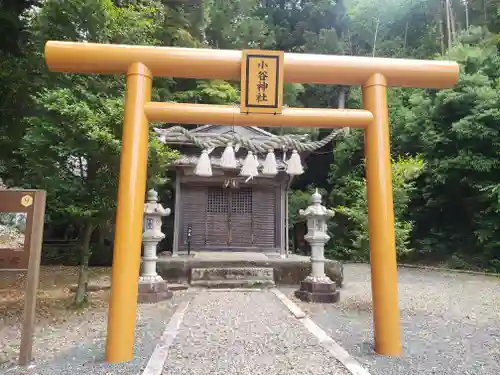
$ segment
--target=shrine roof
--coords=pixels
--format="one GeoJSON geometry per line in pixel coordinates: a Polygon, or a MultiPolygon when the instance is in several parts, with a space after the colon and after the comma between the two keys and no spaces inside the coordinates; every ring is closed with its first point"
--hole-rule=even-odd
{"type": "MultiPolygon", "coordinates": [[[[250,139],[259,142],[265,141],[271,138],[276,138],[277,136],[258,127],[252,126],[230,126],[208,125],[204,125],[197,128],[190,130],[177,126],[166,128],[154,128],[154,130],[158,135],[162,142],[170,144],[193,144],[191,137],[195,137],[200,140],[207,141],[211,138],[215,138],[219,136],[234,134],[236,137],[250,139]]],[[[298,141],[303,141],[308,139],[308,135],[294,135],[292,134],[287,136],[298,141]]]]}
{"type": "Polygon", "coordinates": [[[231,126],[209,125],[203,125],[191,130],[191,133],[222,134],[230,132],[233,132],[243,136],[254,135],[258,135],[266,137],[271,137],[275,136],[275,135],[260,128],[255,126],[231,126]]]}

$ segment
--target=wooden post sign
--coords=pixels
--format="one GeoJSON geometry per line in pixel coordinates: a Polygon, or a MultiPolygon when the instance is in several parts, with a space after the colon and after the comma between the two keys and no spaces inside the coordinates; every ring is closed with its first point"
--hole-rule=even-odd
{"type": "Polygon", "coordinates": [[[24,366],[30,363],[32,359],[32,349],[35,318],[36,296],[39,280],[39,274],[45,210],[46,192],[38,190],[0,190],[0,272],[27,271],[27,282],[25,294],[25,301],[19,360],[19,364],[24,366]]]}
{"type": "Polygon", "coordinates": [[[241,90],[240,113],[257,113],[282,114],[283,98],[283,83],[284,51],[277,51],[245,50],[242,53],[241,76],[241,90]]]}

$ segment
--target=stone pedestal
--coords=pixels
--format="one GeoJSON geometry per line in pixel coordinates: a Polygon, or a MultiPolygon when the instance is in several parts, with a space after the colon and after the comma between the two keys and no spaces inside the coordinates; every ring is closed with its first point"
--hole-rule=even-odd
{"type": "Polygon", "coordinates": [[[156,303],[161,301],[166,300],[171,298],[173,294],[168,288],[167,283],[165,280],[153,282],[139,282],[138,299],[138,303],[156,303]]]}
{"type": "Polygon", "coordinates": [[[142,271],[138,282],[147,283],[152,283],[159,282],[163,281],[162,277],[157,274],[156,269],[158,257],[157,258],[156,251],[157,245],[161,240],[165,236],[159,236],[155,237],[151,236],[146,239],[143,234],[143,244],[142,271]]]}
{"type": "Polygon", "coordinates": [[[334,303],[339,301],[340,297],[340,292],[336,288],[336,284],[331,280],[328,277],[319,279],[309,276],[300,283],[300,289],[295,292],[295,296],[301,300],[306,302],[325,303],[334,303]]]}

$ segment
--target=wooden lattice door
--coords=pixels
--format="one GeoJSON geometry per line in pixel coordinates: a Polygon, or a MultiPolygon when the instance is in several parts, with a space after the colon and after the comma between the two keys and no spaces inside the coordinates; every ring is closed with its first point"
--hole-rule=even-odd
{"type": "Polygon", "coordinates": [[[230,197],[229,202],[230,206],[229,215],[229,245],[232,246],[242,246],[240,247],[252,246],[253,242],[253,215],[252,188],[244,188],[238,189],[230,190],[230,197]]]}
{"type": "Polygon", "coordinates": [[[228,233],[229,211],[229,195],[227,189],[219,188],[209,188],[207,196],[206,228],[205,237],[207,246],[228,246],[228,233]]]}
{"type": "Polygon", "coordinates": [[[207,196],[206,229],[206,246],[243,247],[252,246],[254,238],[253,231],[253,201],[251,188],[234,189],[220,188],[209,188],[207,196]]]}

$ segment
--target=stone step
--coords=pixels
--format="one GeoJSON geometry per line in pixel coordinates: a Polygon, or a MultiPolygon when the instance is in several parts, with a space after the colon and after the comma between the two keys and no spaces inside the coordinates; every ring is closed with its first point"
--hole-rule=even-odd
{"type": "Polygon", "coordinates": [[[195,281],[220,281],[239,280],[252,281],[250,280],[259,281],[270,281],[274,283],[274,272],[273,268],[263,267],[211,267],[209,268],[193,268],[191,271],[191,284],[195,281]]]}
{"type": "Polygon", "coordinates": [[[275,286],[274,279],[274,272],[273,268],[263,267],[208,267],[206,268],[193,268],[191,271],[191,286],[211,288],[266,288],[275,286]]]}
{"type": "Polygon", "coordinates": [[[185,283],[168,283],[168,289],[172,291],[176,291],[189,289],[189,284],[185,283]]]}
{"type": "Polygon", "coordinates": [[[191,287],[198,287],[218,289],[220,288],[227,289],[248,289],[253,288],[257,289],[264,288],[270,288],[275,286],[274,280],[258,280],[254,279],[250,280],[241,279],[237,280],[227,280],[197,280],[191,281],[191,287]]]}

